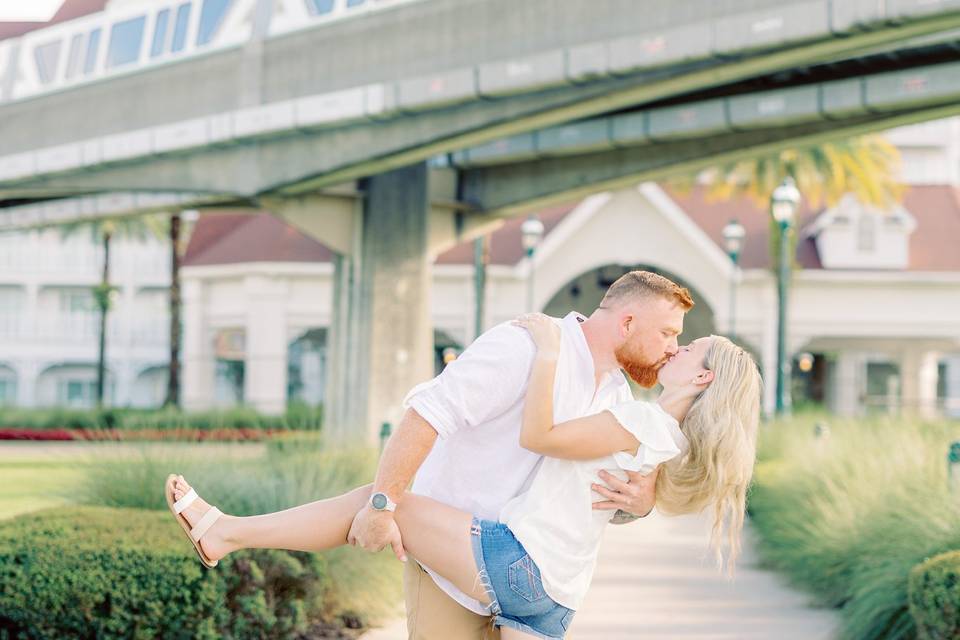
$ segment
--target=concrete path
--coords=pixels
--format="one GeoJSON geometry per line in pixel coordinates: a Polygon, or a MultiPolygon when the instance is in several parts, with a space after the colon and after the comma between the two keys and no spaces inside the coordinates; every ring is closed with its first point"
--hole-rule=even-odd
{"type": "MultiPolygon", "coordinates": [[[[756,568],[749,527],[745,533],[745,547],[734,582],[729,583],[716,570],[706,553],[709,519],[705,517],[666,518],[655,514],[647,519],[630,525],[608,527],[597,571],[585,603],[576,616],[568,637],[579,640],[831,640],[838,623],[838,615],[832,611],[808,607],[809,596],[787,587],[781,576],[756,568]]],[[[364,635],[363,640],[405,640],[405,628],[401,620],[364,635]]]]}

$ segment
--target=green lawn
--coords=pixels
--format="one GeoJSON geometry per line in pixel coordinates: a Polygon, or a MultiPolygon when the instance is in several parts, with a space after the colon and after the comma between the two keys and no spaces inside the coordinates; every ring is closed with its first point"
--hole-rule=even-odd
{"type": "Polygon", "coordinates": [[[68,500],[62,495],[82,476],[84,463],[73,460],[46,461],[42,460],[18,460],[11,462],[0,462],[0,520],[39,509],[60,505],[68,504],[68,500]]]}

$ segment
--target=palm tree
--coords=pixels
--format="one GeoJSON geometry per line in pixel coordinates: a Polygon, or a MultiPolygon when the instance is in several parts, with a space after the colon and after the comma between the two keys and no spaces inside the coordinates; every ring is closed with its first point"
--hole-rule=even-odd
{"type": "MultiPolygon", "coordinates": [[[[740,195],[748,197],[764,209],[768,208],[773,190],[788,176],[792,177],[809,205],[816,208],[823,204],[831,206],[848,193],[852,193],[863,203],[885,209],[902,198],[903,186],[897,179],[900,163],[899,150],[881,135],[873,134],[809,147],[791,148],[722,165],[693,176],[682,176],[669,181],[670,185],[680,190],[686,190],[698,183],[706,185],[708,198],[726,199],[740,195]]],[[[771,255],[779,255],[779,235],[774,218],[770,215],[771,233],[771,255]]],[[[794,243],[797,234],[791,234],[794,243]]]]}
{"type": "Polygon", "coordinates": [[[111,249],[112,240],[117,236],[143,239],[152,233],[144,218],[120,218],[89,221],[79,221],[61,225],[61,236],[65,238],[84,230],[90,233],[94,243],[103,246],[103,260],[100,283],[93,288],[93,297],[99,313],[97,378],[96,383],[96,406],[101,409],[104,401],[105,389],[106,336],[107,320],[115,287],[110,284],[111,249]]]}

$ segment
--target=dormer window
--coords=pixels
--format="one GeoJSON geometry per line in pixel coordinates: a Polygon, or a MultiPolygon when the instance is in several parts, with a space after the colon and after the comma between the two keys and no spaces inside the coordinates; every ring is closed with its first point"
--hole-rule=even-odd
{"type": "Polygon", "coordinates": [[[901,206],[895,205],[888,210],[882,211],[862,204],[852,195],[846,195],[835,206],[821,213],[805,231],[805,236],[813,237],[823,269],[906,269],[909,263],[909,237],[916,227],[915,219],[901,206]]]}

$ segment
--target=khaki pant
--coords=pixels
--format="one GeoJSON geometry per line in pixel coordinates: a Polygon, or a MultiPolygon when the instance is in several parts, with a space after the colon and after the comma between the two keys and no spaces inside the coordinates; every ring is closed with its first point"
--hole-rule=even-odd
{"type": "Polygon", "coordinates": [[[404,566],[403,583],[407,618],[408,640],[500,640],[500,629],[491,627],[492,617],[479,615],[467,609],[451,598],[439,588],[427,572],[411,557],[404,566]]]}

